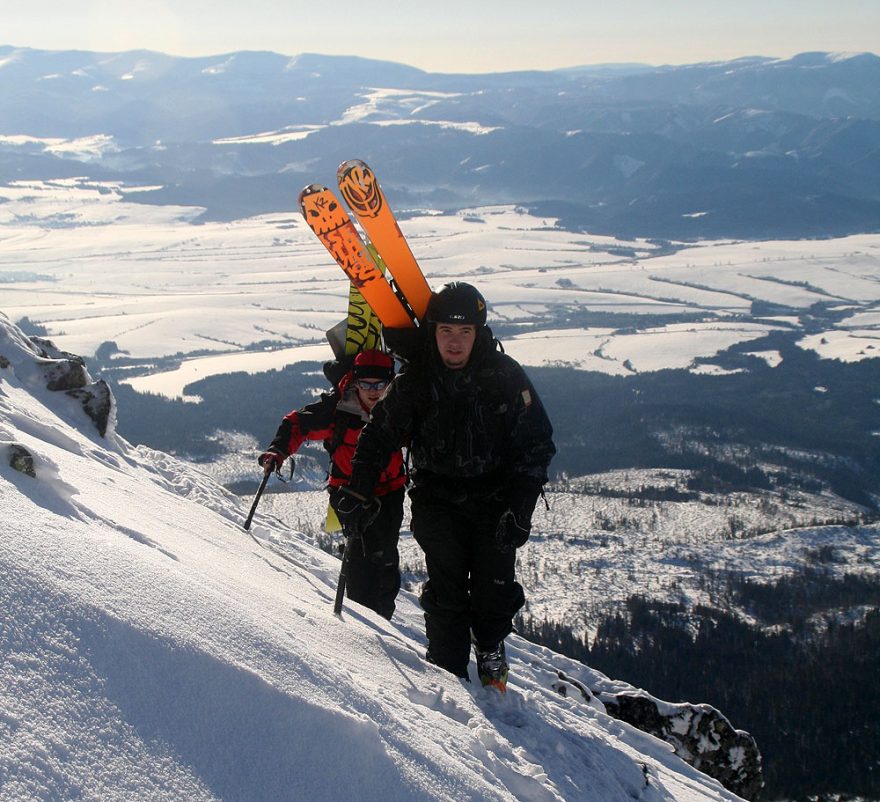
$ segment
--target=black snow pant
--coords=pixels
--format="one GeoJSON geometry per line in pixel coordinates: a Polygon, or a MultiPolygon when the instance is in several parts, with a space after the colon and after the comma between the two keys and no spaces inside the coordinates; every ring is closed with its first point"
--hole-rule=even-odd
{"type": "MultiPolygon", "coordinates": [[[[399,562],[398,543],[403,514],[404,488],[377,497],[381,503],[379,514],[367,529],[363,537],[352,541],[346,580],[346,594],[350,600],[368,607],[387,619],[391,619],[395,609],[395,600],[401,585],[399,562]]],[[[334,506],[339,492],[331,489],[331,502],[334,506]]]]}
{"type": "Polygon", "coordinates": [[[482,650],[492,650],[513,630],[512,619],[525,602],[522,586],[515,580],[515,550],[503,552],[495,544],[495,531],[499,519],[506,506],[495,494],[452,498],[433,491],[429,485],[411,490],[413,535],[425,554],[428,577],[419,598],[424,612],[428,645],[427,659],[458,676],[466,678],[472,641],[482,650]]]}

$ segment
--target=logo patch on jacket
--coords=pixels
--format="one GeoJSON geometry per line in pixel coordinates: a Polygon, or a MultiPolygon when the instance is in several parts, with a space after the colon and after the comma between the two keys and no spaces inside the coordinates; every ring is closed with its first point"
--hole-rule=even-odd
{"type": "Polygon", "coordinates": [[[532,398],[529,389],[524,389],[521,393],[525,407],[527,408],[531,406],[532,402],[532,398]]]}

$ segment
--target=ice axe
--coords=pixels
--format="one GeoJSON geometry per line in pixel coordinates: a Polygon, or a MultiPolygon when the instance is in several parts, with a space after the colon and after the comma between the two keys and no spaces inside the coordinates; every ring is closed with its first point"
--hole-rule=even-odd
{"type": "Polygon", "coordinates": [[[341,615],[346,586],[351,549],[355,540],[360,540],[366,557],[366,543],[364,538],[366,530],[375,520],[381,510],[381,501],[375,497],[372,501],[372,508],[359,531],[354,532],[343,525],[344,544],[341,564],[333,610],[335,615],[341,615]]]}
{"type": "MultiPolygon", "coordinates": [[[[253,517],[262,495],[265,489],[272,471],[270,466],[264,473],[263,477],[256,493],[248,515],[243,525],[244,531],[249,531],[253,517]]],[[[291,456],[290,478],[292,478],[294,470],[295,462],[291,456]]],[[[275,472],[281,481],[288,482],[280,474],[280,466],[275,472]]]]}

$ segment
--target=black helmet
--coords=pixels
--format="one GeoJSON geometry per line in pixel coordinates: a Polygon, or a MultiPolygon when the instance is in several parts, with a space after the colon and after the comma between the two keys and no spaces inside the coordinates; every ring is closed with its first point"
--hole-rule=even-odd
{"type": "Polygon", "coordinates": [[[426,318],[429,323],[470,324],[481,327],[486,324],[487,316],[487,309],[485,300],[478,290],[471,285],[464,282],[452,282],[442,286],[432,295],[427,308],[426,318]]]}

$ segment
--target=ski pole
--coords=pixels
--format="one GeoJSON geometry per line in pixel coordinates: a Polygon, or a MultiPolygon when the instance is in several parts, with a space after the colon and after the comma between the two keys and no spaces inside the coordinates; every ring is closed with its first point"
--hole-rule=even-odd
{"type": "Polygon", "coordinates": [[[271,469],[264,472],[264,475],[254,499],[248,515],[244,523],[243,527],[245,531],[249,531],[252,520],[258,504],[272,472],[271,469]]]}

